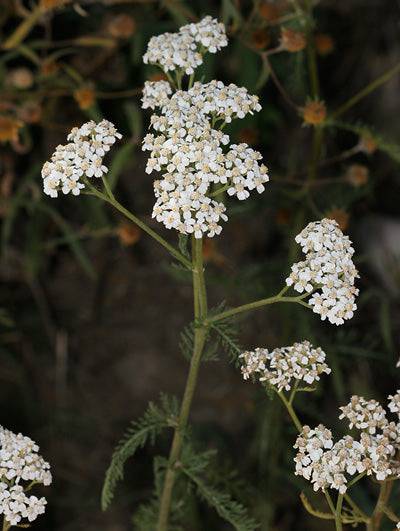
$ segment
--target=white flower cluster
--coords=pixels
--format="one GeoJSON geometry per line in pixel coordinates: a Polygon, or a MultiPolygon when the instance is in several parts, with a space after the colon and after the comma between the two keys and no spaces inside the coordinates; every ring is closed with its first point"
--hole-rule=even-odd
{"type": "Polygon", "coordinates": [[[337,490],[342,494],[346,492],[347,475],[351,475],[365,471],[362,463],[363,457],[362,445],[349,436],[345,437],[334,444],[332,437],[332,433],[322,425],[320,425],[313,429],[305,425],[294,446],[298,451],[295,460],[296,465],[295,474],[300,475],[312,482],[315,491],[321,489],[332,488],[337,490]]]}
{"type": "Polygon", "coordinates": [[[375,434],[377,429],[380,429],[387,424],[386,413],[383,407],[375,400],[366,400],[362,397],[354,395],[346,406],[340,407],[341,412],[340,419],[348,418],[350,430],[354,427],[360,430],[366,430],[370,434],[375,434]]]}
{"type": "Polygon", "coordinates": [[[146,81],[144,85],[143,91],[142,102],[142,108],[145,109],[149,108],[154,110],[156,108],[164,105],[168,103],[169,97],[172,93],[172,89],[170,83],[164,80],[158,81],[146,81]]]}
{"type": "Polygon", "coordinates": [[[111,122],[103,120],[97,124],[93,121],[89,121],[78,128],[74,128],[68,136],[69,143],[65,145],[59,145],[49,161],[44,164],[42,171],[44,193],[54,198],[58,196],[60,190],[65,194],[71,193],[77,196],[85,186],[80,180],[83,177],[101,177],[109,170],[103,163],[103,158],[117,139],[123,138],[111,122]]]}
{"type": "Polygon", "coordinates": [[[239,356],[243,359],[241,370],[245,380],[253,376],[257,376],[260,381],[265,381],[280,391],[284,389],[288,391],[293,387],[293,381],[303,381],[309,385],[320,380],[320,375],[324,373],[328,374],[332,371],[325,362],[325,354],[320,347],[314,348],[307,340],[288,347],[277,348],[270,352],[266,349],[258,348],[252,352],[245,352],[239,356]]]}
{"type": "Polygon", "coordinates": [[[258,96],[254,95],[250,95],[245,87],[239,87],[232,83],[226,86],[222,81],[213,80],[205,84],[198,82],[194,83],[193,87],[188,91],[192,105],[198,108],[199,112],[204,115],[209,115],[222,120],[227,123],[231,122],[233,118],[243,119],[247,114],[260,111],[261,107],[258,96]]]}
{"type": "MultiPolygon", "coordinates": [[[[150,174],[154,171],[163,172],[162,179],[154,182],[156,201],[153,211],[153,216],[168,228],[173,228],[184,234],[194,234],[196,238],[200,238],[205,234],[210,237],[220,233],[222,229],[220,221],[227,221],[224,204],[215,200],[210,197],[210,186],[217,184],[227,185],[227,192],[241,200],[247,199],[253,189],[262,194],[264,185],[269,179],[266,166],[260,163],[261,155],[246,144],[232,145],[225,149],[229,141],[229,136],[214,128],[215,120],[220,119],[224,121],[259,110],[260,106],[256,97],[233,85],[226,87],[221,83],[216,81],[203,85],[197,83],[188,91],[177,91],[165,104],[159,99],[160,115],[154,114],[151,119],[151,124],[157,135],[147,134],[143,142],[143,150],[151,151],[145,171],[150,174]]],[[[149,99],[147,90],[144,99],[147,105],[153,104],[155,100],[149,99]]]]}
{"type": "Polygon", "coordinates": [[[294,264],[291,269],[291,274],[286,280],[286,284],[293,287],[299,293],[313,293],[308,302],[312,307],[314,312],[320,315],[322,320],[328,319],[332,324],[341,325],[346,320],[352,318],[356,308],[355,299],[359,292],[354,283],[359,274],[352,260],[354,250],[348,237],[343,234],[336,221],[329,219],[323,219],[322,221],[309,223],[305,229],[295,238],[296,242],[300,244],[303,252],[306,256],[305,260],[294,264]]]}
{"type": "MultiPolygon", "coordinates": [[[[312,482],[315,490],[327,488],[333,488],[344,494],[346,490],[349,476],[364,472],[379,481],[383,481],[389,477],[400,477],[400,464],[399,460],[400,444],[400,421],[394,422],[387,419],[385,409],[375,400],[366,401],[363,397],[353,396],[349,404],[340,408],[342,412],[339,418],[348,420],[350,430],[354,427],[362,432],[357,439],[347,435],[334,444],[331,432],[321,425],[314,429],[304,425],[302,432],[298,438],[294,447],[298,450],[295,460],[296,466],[296,475],[300,475],[312,482]]],[[[389,410],[400,417],[400,392],[393,396],[389,396],[389,410]]]]}
{"type": "Polygon", "coordinates": [[[228,44],[224,25],[208,15],[197,24],[192,23],[181,27],[177,33],[165,33],[161,35],[152,37],[149,42],[147,50],[143,57],[144,63],[158,65],[166,72],[172,71],[176,69],[181,69],[187,74],[192,74],[197,67],[203,63],[202,54],[207,51],[211,53],[215,53],[228,44]]]}
{"type": "Polygon", "coordinates": [[[38,454],[39,448],[33,440],[20,434],[16,434],[0,426],[0,512],[11,525],[18,525],[22,519],[27,519],[30,523],[45,511],[46,500],[32,495],[27,495],[24,491],[23,482],[42,484],[46,486],[50,485],[52,481],[49,464],[38,454]]]}

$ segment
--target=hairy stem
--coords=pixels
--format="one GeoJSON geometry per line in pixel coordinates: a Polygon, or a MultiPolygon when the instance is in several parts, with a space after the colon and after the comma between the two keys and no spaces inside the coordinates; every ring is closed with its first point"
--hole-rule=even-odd
{"type": "Polygon", "coordinates": [[[367,525],[367,531],[378,531],[380,528],[381,522],[384,515],[386,506],[388,503],[393,485],[393,481],[384,481],[380,483],[380,490],[377,502],[374,511],[368,524],[367,525]]]}
{"type": "Polygon", "coordinates": [[[204,273],[202,240],[198,240],[193,237],[192,242],[192,261],[195,328],[194,347],[179,417],[178,424],[175,430],[169,457],[169,463],[165,478],[161,497],[159,514],[157,526],[157,531],[167,531],[172,499],[173,489],[182,448],[185,433],[193,397],[197,382],[200,364],[206,337],[207,330],[203,323],[206,319],[207,315],[207,300],[204,273]]]}

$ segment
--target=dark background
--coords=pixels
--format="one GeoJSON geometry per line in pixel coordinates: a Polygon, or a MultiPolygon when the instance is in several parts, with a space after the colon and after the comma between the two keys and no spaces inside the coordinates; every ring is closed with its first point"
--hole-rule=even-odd
{"type": "MultiPolygon", "coordinates": [[[[279,40],[278,18],[293,12],[290,2],[270,2],[279,12],[268,19],[257,11],[247,26],[232,19],[232,5],[247,20],[252,2],[143,2],[106,0],[65,6],[44,17],[17,50],[3,51],[0,58],[0,114],[23,121],[18,140],[0,143],[1,210],[0,373],[1,425],[34,438],[51,464],[55,483],[44,491],[49,503],[46,515],[33,524],[38,529],[63,531],[132,529],[131,514],[152,493],[152,456],[168,454],[169,436],[142,451],[126,466],[126,477],[109,512],[101,513],[99,501],[102,482],[114,446],[126,428],[161,391],[182,396],[188,363],[179,350],[179,334],[192,318],[191,283],[173,267],[166,253],[111,210],[90,197],[50,199],[42,194],[40,168],[73,126],[104,116],[114,122],[125,137],[108,158],[119,201],[155,226],[150,218],[153,201],[152,178],[144,173],[145,159],[139,145],[151,113],[140,111],[139,88],[156,71],[140,62],[149,37],[179,27],[186,19],[207,14],[225,18],[230,29],[230,45],[220,53],[206,58],[202,74],[257,90],[264,109],[256,116],[234,123],[229,131],[235,141],[245,141],[262,152],[272,179],[264,193],[245,202],[229,201],[230,218],[221,235],[206,245],[207,281],[211,307],[225,300],[229,306],[278,293],[299,251],[293,238],[306,223],[337,211],[356,249],[355,260],[360,271],[358,309],[354,318],[337,328],[304,308],[275,305],[244,316],[238,323],[240,344],[247,350],[259,346],[272,348],[307,339],[324,349],[334,374],[323,378],[316,392],[299,401],[298,408],[302,421],[315,425],[322,421],[342,436],[345,426],[338,418],[338,410],[354,393],[381,400],[398,389],[400,256],[399,101],[400,75],[395,76],[341,117],[343,123],[369,128],[380,146],[373,154],[360,153],[318,169],[318,184],[306,195],[299,194],[310,157],[312,131],[286,103],[269,77],[260,83],[260,50],[275,47],[279,40]],[[354,162],[369,168],[368,183],[356,189],[340,179],[354,162]],[[77,99],[77,90],[85,88],[95,97],[92,105],[82,110],[77,99]],[[14,70],[22,68],[30,83],[24,87],[14,70]],[[121,26],[111,27],[121,13],[132,18],[121,26]]],[[[278,401],[269,399],[259,387],[243,381],[239,371],[221,351],[219,360],[203,364],[191,418],[195,435],[203,448],[217,448],[222,469],[235,468],[247,484],[231,483],[262,524],[262,530],[296,530],[331,529],[330,525],[307,516],[299,500],[300,491],[310,486],[292,474],[295,434],[278,401]]],[[[315,5],[315,33],[329,34],[335,46],[329,55],[318,57],[321,92],[329,113],[400,60],[400,1],[322,0],[315,5]]],[[[272,67],[294,101],[303,106],[309,94],[305,52],[271,55],[272,67]]],[[[341,154],[359,142],[355,132],[327,127],[322,154],[324,160],[341,154]]],[[[229,529],[200,503],[194,510],[186,531],[229,529]]],[[[1,1],[1,39],[11,34],[21,20],[21,2],[1,1]]],[[[373,507],[374,487],[361,485],[354,496],[367,511],[373,507]]],[[[176,244],[176,235],[159,226],[155,228],[176,244]]],[[[296,19],[285,24],[297,28],[296,19]]],[[[317,507],[321,499],[311,496],[317,507]]]]}

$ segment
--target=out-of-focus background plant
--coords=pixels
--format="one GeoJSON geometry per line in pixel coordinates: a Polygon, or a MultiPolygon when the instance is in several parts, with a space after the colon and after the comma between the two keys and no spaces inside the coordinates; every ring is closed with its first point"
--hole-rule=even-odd
{"type": "MultiPolygon", "coordinates": [[[[179,349],[177,333],[191,320],[191,288],[182,274],[138,230],[91,196],[50,202],[41,192],[40,167],[75,124],[107,116],[124,134],[124,141],[115,147],[108,177],[124,203],[149,222],[153,201],[152,180],[144,173],[145,161],[140,144],[148,117],[140,108],[140,92],[145,79],[158,79],[155,69],[143,65],[142,56],[149,38],[210,13],[227,25],[231,46],[202,66],[206,79],[216,78],[242,85],[260,96],[263,110],[256,116],[236,122],[229,133],[239,142],[247,142],[261,151],[270,165],[271,182],[265,194],[230,209],[230,220],[218,240],[207,240],[206,255],[211,298],[237,304],[274,293],[300,252],[293,238],[309,221],[332,216],[354,242],[356,263],[361,275],[357,316],[338,329],[321,322],[310,312],[288,306],[268,307],[243,320],[237,343],[252,348],[261,344],[270,348],[308,339],[325,350],[334,375],[311,398],[303,397],[298,406],[303,418],[312,425],[337,416],[337,405],[346,403],[353,393],[380,400],[398,387],[400,263],[400,123],[397,119],[400,82],[399,2],[391,0],[245,1],[59,0],[3,0],[0,13],[0,188],[1,201],[0,384],[1,424],[34,437],[53,466],[54,484],[47,494],[49,507],[40,524],[44,530],[127,530],[133,512],[152,490],[151,447],[141,451],[129,465],[117,501],[107,513],[100,512],[100,492],[112,447],[129,420],[138,417],[161,389],[180,396],[187,368],[179,349]]],[[[295,431],[286,421],[276,400],[269,400],[259,388],[243,382],[238,369],[216,359],[205,364],[193,411],[197,438],[218,447],[228,489],[248,505],[265,530],[320,529],[326,525],[307,516],[297,498],[305,484],[293,475],[295,431]],[[229,472],[234,467],[249,481],[246,486],[229,472]]],[[[193,501],[188,531],[224,529],[213,513],[193,501]]],[[[354,495],[364,507],[372,506],[375,494],[360,486],[354,495]]],[[[165,437],[154,451],[168,452],[169,440],[165,437]]]]}

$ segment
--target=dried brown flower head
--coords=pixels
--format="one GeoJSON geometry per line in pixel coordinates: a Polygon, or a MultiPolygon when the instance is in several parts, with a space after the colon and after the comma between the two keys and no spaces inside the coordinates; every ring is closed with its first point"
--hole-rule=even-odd
{"type": "Polygon", "coordinates": [[[130,37],[134,33],[136,28],[136,24],[135,19],[131,16],[127,14],[120,14],[115,16],[108,22],[107,27],[107,31],[112,37],[125,39],[130,37]]]}
{"type": "Polygon", "coordinates": [[[299,31],[294,30],[290,28],[281,28],[281,37],[280,42],[281,48],[289,52],[293,53],[298,52],[302,50],[306,47],[306,37],[304,33],[299,31]]]}
{"type": "Polygon", "coordinates": [[[352,164],[347,170],[345,175],[346,181],[356,188],[366,185],[368,181],[369,177],[369,171],[367,167],[363,165],[359,164],[352,164]]]}
{"type": "Polygon", "coordinates": [[[33,84],[34,78],[31,70],[25,67],[19,67],[9,71],[6,78],[6,82],[14,87],[22,90],[30,88],[33,84]]]}
{"type": "Polygon", "coordinates": [[[305,124],[312,125],[319,125],[325,121],[327,113],[325,104],[323,101],[313,100],[309,100],[306,104],[302,110],[302,114],[303,118],[305,124]]]}
{"type": "Polygon", "coordinates": [[[330,35],[322,33],[317,33],[314,38],[315,46],[316,50],[319,55],[324,56],[328,55],[333,52],[335,46],[333,38],[330,35]]]}
{"type": "Polygon", "coordinates": [[[74,98],[78,103],[80,109],[84,110],[88,109],[94,105],[95,101],[95,90],[91,87],[82,87],[76,90],[75,90],[73,94],[74,98]]]}
{"type": "Polygon", "coordinates": [[[264,1],[259,6],[258,10],[261,17],[268,22],[272,22],[279,18],[281,15],[281,6],[280,6],[276,3],[272,3],[264,1]]]}
{"type": "Polygon", "coordinates": [[[263,50],[264,49],[270,44],[271,40],[269,32],[265,29],[259,29],[255,31],[254,31],[251,36],[251,45],[255,48],[259,50],[263,50]]]}
{"type": "Polygon", "coordinates": [[[370,135],[367,134],[362,136],[361,137],[359,142],[360,146],[360,150],[363,151],[368,154],[373,154],[377,149],[377,144],[374,138],[370,135]]]}
{"type": "Polygon", "coordinates": [[[0,115],[0,142],[13,141],[18,141],[18,133],[23,124],[21,121],[13,117],[4,115],[0,115]]]}
{"type": "Polygon", "coordinates": [[[60,69],[59,64],[55,61],[51,59],[47,59],[42,62],[40,67],[40,71],[43,76],[50,76],[56,73],[60,69]]]}
{"type": "Polygon", "coordinates": [[[141,236],[141,231],[135,224],[127,222],[122,222],[117,228],[117,234],[121,242],[125,246],[131,246],[135,244],[140,240],[141,236]]]}

